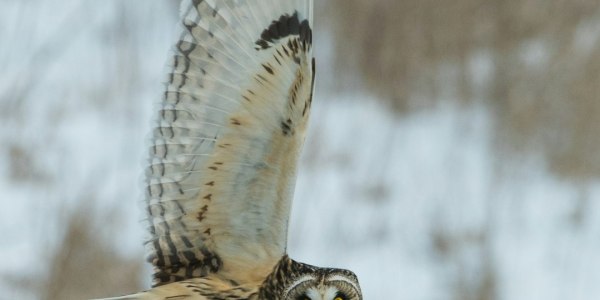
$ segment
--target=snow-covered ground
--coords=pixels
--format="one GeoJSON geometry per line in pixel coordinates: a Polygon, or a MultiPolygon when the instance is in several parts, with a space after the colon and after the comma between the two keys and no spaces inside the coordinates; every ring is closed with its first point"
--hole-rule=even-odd
{"type": "MultiPolygon", "coordinates": [[[[493,145],[489,112],[483,106],[461,107],[448,104],[402,116],[395,115],[365,92],[334,93],[324,85],[318,88],[297,186],[290,231],[289,252],[296,259],[318,265],[344,266],[358,273],[366,299],[475,299],[476,290],[492,286],[498,299],[600,299],[600,185],[594,182],[579,186],[554,178],[534,156],[514,161],[498,161],[493,145]],[[499,163],[509,171],[497,172],[499,163]]],[[[85,208],[91,219],[96,216],[117,230],[98,233],[99,242],[112,241],[117,255],[143,260],[141,242],[144,236],[139,205],[141,168],[153,102],[159,100],[163,67],[168,47],[172,43],[175,18],[172,2],[153,0],[134,7],[135,2],[23,1],[5,1],[0,12],[0,41],[11,41],[10,47],[0,47],[0,127],[0,205],[0,228],[3,238],[0,242],[0,299],[38,299],[37,293],[13,286],[14,278],[43,278],[52,252],[59,249],[68,216],[85,208]]],[[[321,77],[328,77],[327,51],[320,51],[321,77]]],[[[139,281],[149,284],[148,272],[139,281]]]]}
{"type": "Polygon", "coordinates": [[[397,299],[456,299],[456,289],[463,285],[474,290],[487,271],[494,277],[498,299],[595,299],[600,296],[600,209],[599,205],[600,189],[596,183],[584,191],[549,175],[541,164],[532,159],[520,166],[513,166],[509,178],[497,178],[493,168],[493,153],[489,148],[489,118],[485,109],[477,108],[464,109],[448,106],[410,115],[399,119],[368,97],[351,96],[331,102],[319,101],[315,108],[304,158],[304,167],[300,173],[291,227],[290,252],[306,260],[320,264],[332,263],[354,269],[361,278],[366,299],[392,298],[397,299]],[[576,220],[578,200],[587,196],[582,213],[581,221],[576,220]]]}

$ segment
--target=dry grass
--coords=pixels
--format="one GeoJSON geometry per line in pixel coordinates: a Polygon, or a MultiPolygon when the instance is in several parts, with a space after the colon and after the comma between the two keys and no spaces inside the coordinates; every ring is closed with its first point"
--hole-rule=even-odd
{"type": "Polygon", "coordinates": [[[463,103],[482,101],[489,105],[496,117],[495,127],[498,155],[521,153],[543,154],[551,169],[561,176],[578,181],[585,181],[600,174],[600,155],[597,150],[600,140],[600,102],[598,98],[600,91],[600,44],[592,36],[600,34],[592,30],[588,37],[581,34],[587,29],[596,28],[600,5],[597,1],[528,0],[524,1],[465,0],[446,2],[427,0],[400,1],[386,0],[363,1],[357,0],[331,0],[327,11],[336,33],[336,54],[338,74],[360,74],[370,91],[385,100],[399,112],[429,107],[440,101],[454,100],[463,103]],[[488,53],[492,61],[491,82],[485,84],[482,95],[471,73],[471,58],[478,53],[488,53]],[[581,46],[582,40],[588,43],[587,49],[581,46]]]}
{"type": "MultiPolygon", "coordinates": [[[[499,157],[496,174],[502,176],[512,166],[505,161],[519,161],[519,157],[531,155],[543,157],[552,172],[584,187],[586,182],[600,176],[600,117],[600,43],[599,32],[593,30],[586,36],[581,33],[597,26],[600,13],[600,2],[588,0],[575,1],[545,0],[506,1],[484,0],[435,1],[431,0],[396,1],[392,0],[330,0],[327,12],[334,27],[337,74],[359,74],[369,91],[384,100],[400,114],[429,107],[441,101],[455,101],[464,105],[478,101],[488,106],[492,112],[495,156],[499,157]],[[491,62],[490,79],[482,84],[472,73],[472,58],[483,53],[491,62]]],[[[488,242],[493,232],[485,230],[476,234],[437,232],[431,234],[434,253],[456,273],[450,274],[455,299],[497,299],[498,280],[488,242]],[[476,257],[464,258],[464,249],[476,249],[476,257]]],[[[587,201],[574,202],[573,224],[582,222],[587,201]]],[[[350,76],[341,79],[352,82],[350,76]]],[[[587,199],[584,191],[581,199],[587,199]]]]}
{"type": "Polygon", "coordinates": [[[91,216],[88,209],[82,209],[71,215],[65,225],[66,232],[58,250],[51,255],[48,275],[41,287],[40,298],[49,300],[60,299],[86,299],[120,295],[141,290],[142,286],[140,281],[142,268],[140,260],[133,260],[122,257],[116,253],[113,247],[119,247],[108,240],[111,232],[118,230],[110,220],[111,216],[106,216],[102,219],[91,216]]]}
{"type": "Polygon", "coordinates": [[[487,226],[469,231],[457,232],[450,232],[443,226],[434,226],[430,235],[433,253],[439,264],[447,270],[444,278],[449,281],[450,290],[453,294],[448,296],[449,299],[464,300],[490,300],[499,298],[498,291],[498,285],[495,261],[492,256],[490,240],[491,234],[485,230],[487,226]]]}

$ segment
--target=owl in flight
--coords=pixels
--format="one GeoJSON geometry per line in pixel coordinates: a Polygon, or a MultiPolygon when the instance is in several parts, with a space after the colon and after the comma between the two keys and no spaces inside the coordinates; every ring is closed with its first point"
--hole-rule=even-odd
{"type": "Polygon", "coordinates": [[[153,129],[149,160],[145,175],[147,216],[150,238],[147,242],[148,260],[154,267],[153,288],[145,292],[112,299],[161,299],[180,300],[207,299],[322,300],[354,300],[363,299],[356,275],[348,270],[317,267],[294,261],[286,255],[287,232],[298,159],[304,141],[313,93],[315,63],[312,54],[313,0],[189,0],[182,3],[182,33],[173,50],[166,87],[153,129]]]}

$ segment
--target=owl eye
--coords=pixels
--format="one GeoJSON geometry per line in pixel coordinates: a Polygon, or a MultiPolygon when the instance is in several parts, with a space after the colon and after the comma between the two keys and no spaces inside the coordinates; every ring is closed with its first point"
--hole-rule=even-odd
{"type": "Polygon", "coordinates": [[[296,299],[298,300],[312,300],[306,295],[301,295],[301,296],[296,299]]]}
{"type": "Polygon", "coordinates": [[[345,294],[341,293],[337,293],[337,294],[334,299],[335,300],[346,300],[347,298],[345,294]]]}

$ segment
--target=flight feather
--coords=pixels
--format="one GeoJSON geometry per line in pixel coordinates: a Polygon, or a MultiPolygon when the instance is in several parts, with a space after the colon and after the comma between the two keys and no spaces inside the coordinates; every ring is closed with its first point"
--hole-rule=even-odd
{"type": "Polygon", "coordinates": [[[314,61],[312,57],[312,1],[300,0],[287,1],[273,0],[191,0],[182,2],[182,34],[173,49],[163,98],[158,108],[152,131],[148,163],[145,174],[147,215],[150,237],[147,242],[148,259],[154,266],[154,286],[210,274],[221,274],[226,278],[242,283],[263,280],[285,253],[288,223],[298,157],[301,150],[312,99],[314,76],[314,61]]]}

